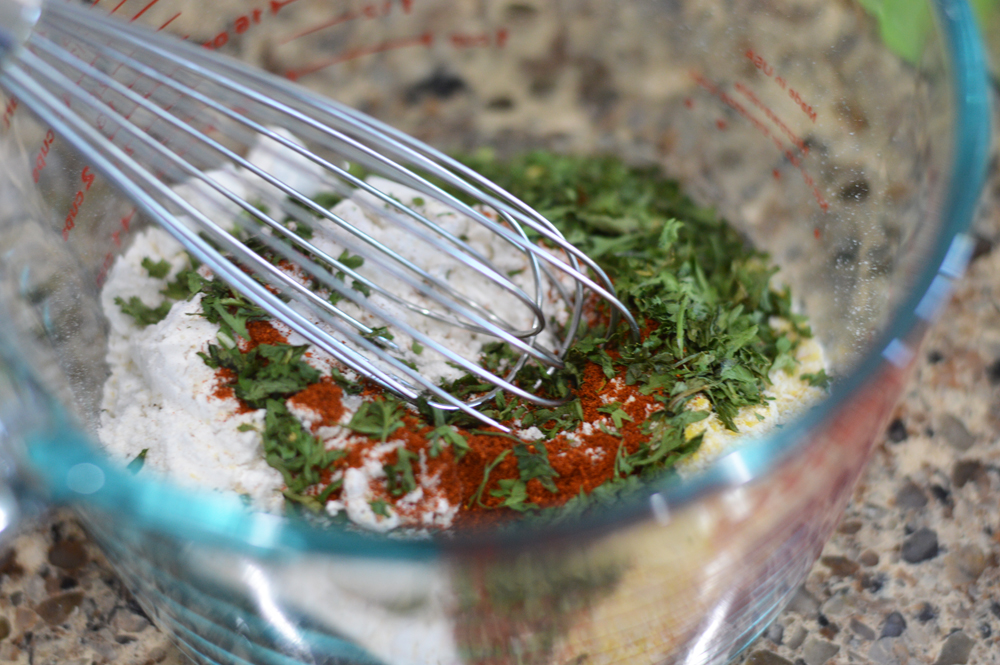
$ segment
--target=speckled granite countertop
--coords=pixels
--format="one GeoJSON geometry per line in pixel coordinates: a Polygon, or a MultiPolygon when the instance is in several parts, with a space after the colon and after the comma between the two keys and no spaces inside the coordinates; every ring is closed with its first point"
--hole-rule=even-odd
{"type": "MultiPolygon", "coordinates": [[[[789,607],[740,659],[748,665],[815,665],[847,663],[969,665],[1000,663],[1000,169],[995,165],[976,223],[977,248],[969,272],[942,318],[928,336],[916,373],[837,531],[789,607]]],[[[180,664],[186,659],[150,622],[67,510],[39,519],[0,554],[0,663],[43,665],[180,664]]]]}

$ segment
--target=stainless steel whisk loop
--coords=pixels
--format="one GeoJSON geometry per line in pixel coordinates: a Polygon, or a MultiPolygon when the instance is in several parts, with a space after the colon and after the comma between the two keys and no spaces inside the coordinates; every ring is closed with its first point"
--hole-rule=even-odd
{"type": "Polygon", "coordinates": [[[639,326],[617,298],[610,280],[596,264],[573,246],[538,212],[455,160],[385,124],[286,81],[172,37],[114,20],[98,11],[58,1],[0,0],[0,88],[27,106],[133,202],[145,216],[163,227],[198,260],[276,319],[354,371],[410,401],[423,397],[442,409],[460,409],[506,430],[476,410],[493,392],[466,401],[451,394],[399,357],[399,347],[383,330],[399,332],[486,383],[535,403],[554,406],[561,402],[543,398],[514,384],[516,374],[529,359],[556,369],[580,327],[587,291],[607,301],[614,326],[621,317],[636,336],[639,326]],[[321,204],[296,179],[294,167],[303,166],[339,197],[351,200],[409,242],[427,245],[475,280],[483,280],[529,316],[517,317],[497,310],[496,301],[482,302],[321,204]],[[348,164],[407,188],[477,225],[524,255],[527,278],[519,285],[479,249],[413,205],[407,205],[349,168],[348,164]],[[500,375],[453,351],[445,340],[426,333],[400,312],[423,316],[450,327],[505,342],[519,358],[500,375]],[[554,318],[548,292],[559,291],[568,318],[559,336],[542,335],[554,318]],[[249,150],[263,141],[271,141],[281,155],[268,169],[246,158],[249,150]],[[261,246],[309,278],[298,278],[253,248],[261,246]],[[354,255],[378,272],[360,271],[346,257],[354,255]],[[345,249],[346,256],[323,249],[331,245],[345,249]]]}

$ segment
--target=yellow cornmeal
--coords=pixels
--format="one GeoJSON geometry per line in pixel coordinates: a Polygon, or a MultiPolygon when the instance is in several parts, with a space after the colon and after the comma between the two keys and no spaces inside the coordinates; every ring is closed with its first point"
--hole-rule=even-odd
{"type": "MultiPolygon", "coordinates": [[[[683,475],[688,475],[704,468],[710,463],[733,448],[741,437],[756,437],[764,435],[778,425],[789,421],[824,396],[826,391],[811,385],[799,377],[803,374],[811,374],[827,369],[826,360],[822,347],[815,338],[801,340],[794,353],[798,364],[789,372],[781,369],[770,374],[771,385],[764,391],[766,402],[762,405],[741,407],[734,421],[739,431],[731,431],[725,426],[714,412],[702,421],[688,425],[685,429],[685,439],[690,440],[704,432],[703,441],[696,453],[677,464],[677,470],[683,475]]],[[[704,395],[698,394],[688,402],[688,409],[698,411],[711,410],[710,402],[704,395]]]]}

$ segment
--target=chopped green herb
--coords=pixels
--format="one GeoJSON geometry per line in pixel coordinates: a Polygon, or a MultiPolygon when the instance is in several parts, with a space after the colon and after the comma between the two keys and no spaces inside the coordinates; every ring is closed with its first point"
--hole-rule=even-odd
{"type": "Polygon", "coordinates": [[[514,445],[513,451],[518,463],[520,478],[525,484],[531,480],[538,480],[544,488],[553,493],[557,493],[558,489],[552,479],[559,476],[552,468],[549,462],[546,448],[544,442],[539,440],[529,444],[521,442],[514,445]]]}
{"type": "Polygon", "coordinates": [[[381,499],[376,499],[369,502],[369,504],[375,514],[385,518],[390,518],[391,516],[387,502],[381,499]]]}
{"type": "Polygon", "coordinates": [[[633,418],[624,411],[620,403],[615,402],[598,408],[598,412],[606,413],[610,415],[616,429],[621,430],[624,421],[634,422],[633,418]]]}
{"type": "Polygon", "coordinates": [[[161,290],[161,294],[169,299],[176,300],[186,300],[201,290],[203,279],[195,269],[185,269],[178,272],[174,280],[167,283],[165,287],[161,290]]]}
{"type": "Polygon", "coordinates": [[[461,460],[464,455],[470,450],[467,440],[451,425],[440,425],[429,433],[427,437],[431,447],[429,453],[432,458],[438,457],[440,453],[440,447],[442,443],[446,443],[451,446],[456,459],[461,460]]]}
{"type": "Polygon", "coordinates": [[[490,491],[491,496],[505,499],[499,506],[508,508],[520,512],[524,512],[530,509],[534,509],[538,507],[535,503],[527,502],[528,495],[527,492],[527,487],[524,481],[520,479],[500,479],[498,482],[499,489],[490,491]]]}
{"type": "MultiPolygon", "coordinates": [[[[353,256],[345,249],[338,258],[337,261],[347,268],[352,270],[356,270],[363,266],[364,262],[364,258],[359,256],[353,256]]],[[[343,279],[342,275],[340,279],[343,279]]]]}
{"type": "Polygon", "coordinates": [[[483,479],[476,492],[470,500],[467,507],[470,507],[475,504],[485,508],[481,501],[483,492],[489,481],[490,475],[494,468],[502,462],[511,451],[508,449],[500,453],[490,464],[485,467],[483,479]]]}
{"type": "Polygon", "coordinates": [[[155,263],[148,257],[144,257],[141,262],[142,267],[145,268],[150,277],[157,279],[164,279],[170,271],[171,267],[170,263],[165,260],[161,260],[155,263]]]}
{"type": "Polygon", "coordinates": [[[807,381],[811,386],[825,389],[829,388],[831,380],[824,369],[820,369],[818,372],[812,373],[804,373],[800,375],[800,379],[807,381]]]}
{"type": "Polygon", "coordinates": [[[412,463],[419,460],[419,455],[401,447],[397,452],[397,462],[393,464],[384,464],[383,469],[387,477],[387,485],[390,493],[394,496],[402,496],[415,490],[417,485],[414,475],[412,463]]]}
{"type": "Polygon", "coordinates": [[[370,402],[363,402],[359,409],[355,412],[347,426],[351,430],[380,440],[384,442],[391,434],[404,425],[401,412],[402,406],[399,400],[386,396],[370,402]]]}
{"type": "Polygon", "coordinates": [[[138,296],[131,296],[127,302],[120,297],[116,297],[114,301],[120,308],[123,313],[133,317],[137,325],[144,327],[158,323],[164,319],[168,314],[172,306],[172,302],[166,301],[154,308],[145,305],[138,296]]]}
{"type": "Polygon", "coordinates": [[[149,448],[143,448],[132,461],[131,460],[125,469],[133,475],[137,474],[143,467],[149,448]]]}

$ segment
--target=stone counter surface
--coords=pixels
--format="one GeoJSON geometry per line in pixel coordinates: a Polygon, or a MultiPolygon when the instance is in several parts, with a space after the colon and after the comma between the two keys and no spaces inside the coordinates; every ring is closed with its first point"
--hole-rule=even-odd
{"type": "MultiPolygon", "coordinates": [[[[995,164],[975,226],[976,250],[967,275],[925,342],[914,376],[837,530],[792,603],[739,660],[746,665],[898,664],[973,665],[1000,663],[1000,173],[995,164]]],[[[28,526],[7,551],[0,551],[0,662],[27,665],[180,664],[188,662],[140,609],[69,511],[58,510],[28,526]]]]}

